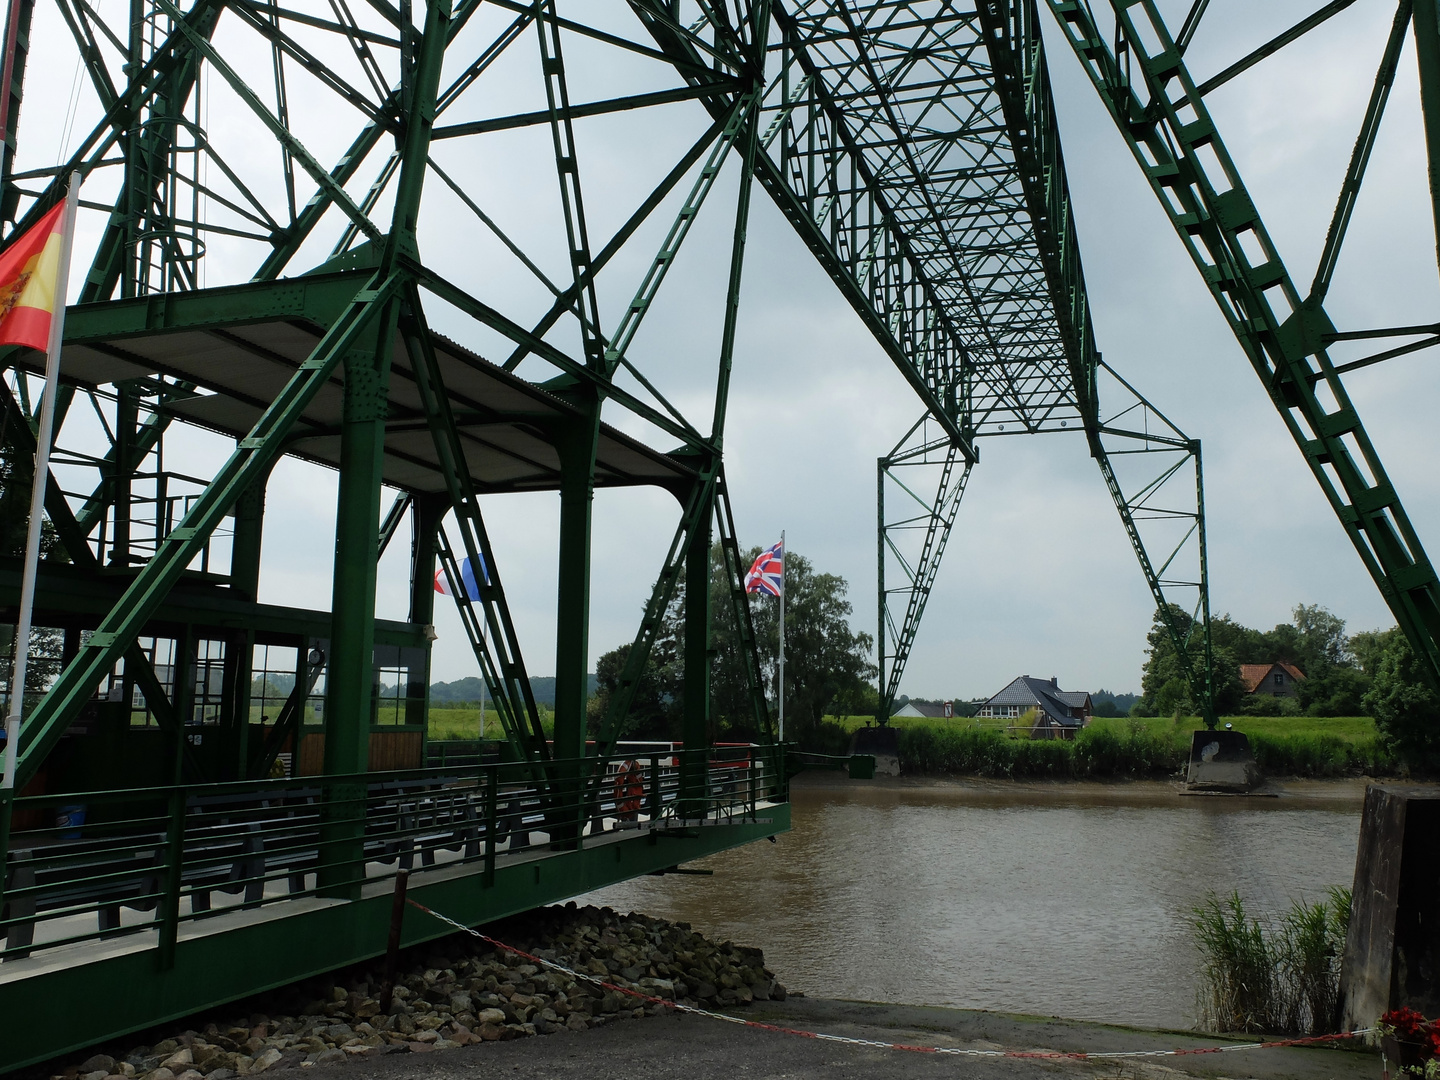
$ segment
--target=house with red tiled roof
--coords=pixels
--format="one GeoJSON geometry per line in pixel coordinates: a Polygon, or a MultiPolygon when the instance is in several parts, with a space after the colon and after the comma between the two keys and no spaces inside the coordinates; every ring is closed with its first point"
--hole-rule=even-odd
{"type": "Polygon", "coordinates": [[[1297,684],[1304,681],[1306,677],[1295,665],[1277,662],[1268,664],[1240,664],[1240,675],[1243,691],[1248,694],[1258,694],[1279,697],[1295,697],[1298,691],[1297,684]]]}

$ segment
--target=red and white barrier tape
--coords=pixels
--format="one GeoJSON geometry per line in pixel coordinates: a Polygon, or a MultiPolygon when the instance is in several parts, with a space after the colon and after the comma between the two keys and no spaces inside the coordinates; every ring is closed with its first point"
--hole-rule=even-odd
{"type": "Polygon", "coordinates": [[[672,1010],[766,1031],[850,1045],[910,1052],[973,1057],[1082,1060],[1144,1058],[1209,1054],[1320,1044],[1364,1036],[1374,1029],[1367,1028],[1342,1033],[1272,1041],[1158,1050],[1083,1052],[997,1050],[913,1045],[815,1032],[775,1025],[712,1011],[655,996],[570,968],[509,945],[462,924],[408,897],[406,903],[431,916],[496,948],[524,958],[536,964],[624,995],[672,1010]]]}

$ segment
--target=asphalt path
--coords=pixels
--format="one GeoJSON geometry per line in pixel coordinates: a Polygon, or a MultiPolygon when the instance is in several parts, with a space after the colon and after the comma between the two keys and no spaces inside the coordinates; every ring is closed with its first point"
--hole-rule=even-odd
{"type": "MultiPolygon", "coordinates": [[[[1183,1077],[1283,1080],[1378,1080],[1381,1060],[1372,1052],[1320,1047],[1291,1047],[1140,1059],[1006,1058],[930,1054],[851,1045],[740,1026],[708,1018],[670,1013],[614,1022],[598,1028],[431,1052],[357,1058],[342,1065],[305,1067],[306,1080],[440,1080],[502,1077],[517,1080],[803,1080],[879,1080],[939,1077],[1062,1077],[1143,1080],[1183,1077]]],[[[1223,1045],[1227,1042],[1182,1032],[1161,1032],[1056,1019],[936,1008],[794,998],[783,1003],[760,1003],[741,1011],[746,1019],[831,1034],[921,1046],[1064,1053],[1164,1049],[1223,1045]]]]}

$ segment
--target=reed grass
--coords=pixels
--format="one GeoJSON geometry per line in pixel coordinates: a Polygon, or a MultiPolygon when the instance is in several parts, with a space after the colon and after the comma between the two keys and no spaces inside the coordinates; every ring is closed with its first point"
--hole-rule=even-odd
{"type": "Polygon", "coordinates": [[[1333,886],[1325,900],[1309,904],[1297,900],[1281,919],[1265,922],[1249,916],[1237,891],[1223,898],[1212,892],[1193,911],[1192,928],[1201,959],[1197,1004],[1201,1026],[1211,1031],[1304,1035],[1324,1034],[1337,1030],[1340,963],[1350,914],[1351,890],[1333,886]]]}
{"type": "Polygon", "coordinates": [[[946,728],[913,726],[896,729],[900,758],[907,772],[938,774],[963,774],[1002,778],[1135,777],[1175,773],[1183,767],[1188,755],[1188,739],[1183,745],[1168,734],[1152,730],[1148,725],[1101,720],[1080,731],[1074,740],[1016,738],[999,729],[979,727],[946,728]]]}
{"type": "MultiPolygon", "coordinates": [[[[1189,754],[1191,734],[1200,724],[1191,718],[1097,718],[1073,740],[1031,740],[1027,731],[1014,732],[964,719],[946,721],[907,718],[911,723],[896,726],[901,762],[908,773],[939,775],[951,774],[1006,778],[1081,778],[1156,777],[1176,774],[1183,770],[1189,754]]],[[[1292,718],[1298,730],[1249,731],[1249,717],[1236,721],[1236,729],[1248,732],[1257,763],[1267,775],[1313,778],[1395,774],[1397,763],[1381,744],[1371,721],[1348,721],[1342,730],[1305,730],[1306,718],[1292,718]]]]}

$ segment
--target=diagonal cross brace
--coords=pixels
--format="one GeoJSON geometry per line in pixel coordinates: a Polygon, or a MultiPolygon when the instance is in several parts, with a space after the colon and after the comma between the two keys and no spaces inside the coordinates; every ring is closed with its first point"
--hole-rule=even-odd
{"type": "MultiPolygon", "coordinates": [[[[467,555],[471,560],[484,618],[499,653],[499,686],[490,686],[492,696],[508,705],[515,725],[514,737],[519,738],[527,757],[545,759],[547,754],[545,737],[496,562],[457,431],[417,289],[412,286],[406,289],[406,305],[401,325],[436,450],[467,555]]],[[[447,567],[457,588],[457,604],[465,591],[456,567],[447,567]]]]}

